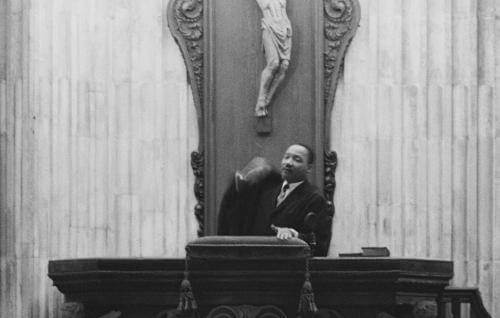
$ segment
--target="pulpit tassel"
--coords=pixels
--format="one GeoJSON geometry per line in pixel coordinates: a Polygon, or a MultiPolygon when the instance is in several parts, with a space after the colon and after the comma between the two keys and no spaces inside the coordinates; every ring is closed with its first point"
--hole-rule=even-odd
{"type": "Polygon", "coordinates": [[[314,294],[311,282],[310,283],[309,261],[307,258],[306,263],[306,267],[305,280],[303,284],[299,301],[298,312],[298,316],[302,318],[308,318],[313,317],[319,311],[315,303],[314,294]]]}
{"type": "Polygon", "coordinates": [[[178,306],[176,310],[180,311],[183,317],[190,317],[194,318],[199,317],[197,309],[198,309],[197,303],[195,299],[192,287],[188,277],[187,258],[186,259],[185,270],[184,274],[184,278],[181,283],[180,290],[180,297],[178,306]]]}

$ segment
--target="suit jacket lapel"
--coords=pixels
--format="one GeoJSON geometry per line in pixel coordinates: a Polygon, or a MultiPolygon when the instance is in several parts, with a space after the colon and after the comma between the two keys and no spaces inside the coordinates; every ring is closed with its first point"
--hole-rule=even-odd
{"type": "MultiPolygon", "coordinates": [[[[277,199],[281,191],[282,184],[281,184],[277,187],[276,188],[272,193],[273,199],[273,207],[277,208],[276,207],[277,203],[277,199]]],[[[283,202],[279,205],[281,206],[283,203],[283,202]]]]}
{"type": "MultiPolygon", "coordinates": [[[[281,204],[274,209],[273,214],[274,214],[282,210],[294,202],[303,195],[305,189],[307,188],[308,182],[306,179],[305,181],[296,187],[281,203],[281,204]]],[[[277,197],[279,194],[281,190],[281,185],[278,189],[278,190],[274,199],[274,203],[276,207],[277,200],[277,197]]]]}

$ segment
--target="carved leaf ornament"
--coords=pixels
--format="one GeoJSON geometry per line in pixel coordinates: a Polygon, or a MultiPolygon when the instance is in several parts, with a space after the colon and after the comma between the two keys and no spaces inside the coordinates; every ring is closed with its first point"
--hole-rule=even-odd
{"type": "Polygon", "coordinates": [[[204,232],[204,209],[205,203],[204,180],[204,157],[203,152],[192,151],[191,156],[191,165],[195,176],[194,191],[197,202],[195,206],[195,216],[199,224],[198,235],[199,237],[203,236],[204,232]]]}
{"type": "Polygon", "coordinates": [[[324,0],[324,73],[325,81],[325,105],[329,106],[330,102],[333,102],[333,98],[335,91],[337,78],[333,77],[335,70],[340,68],[344,54],[341,54],[343,43],[351,39],[344,39],[347,33],[357,26],[357,21],[353,27],[353,13],[354,5],[352,0],[324,0]],[[332,88],[332,80],[334,82],[332,88]]]}
{"type": "Polygon", "coordinates": [[[174,3],[175,20],[178,32],[179,32],[185,44],[187,52],[184,53],[184,57],[189,59],[188,68],[192,68],[194,75],[194,80],[196,87],[196,92],[192,92],[198,95],[197,99],[201,102],[203,99],[203,34],[203,0],[175,0],[174,3]]]}

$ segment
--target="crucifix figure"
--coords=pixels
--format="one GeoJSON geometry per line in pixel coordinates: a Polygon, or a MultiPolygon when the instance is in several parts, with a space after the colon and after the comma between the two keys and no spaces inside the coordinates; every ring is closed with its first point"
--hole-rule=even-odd
{"type": "Polygon", "coordinates": [[[268,107],[277,88],[284,78],[289,65],[291,50],[292,31],[291,24],[287,16],[286,9],[286,0],[256,0],[262,11],[263,16],[261,21],[263,49],[265,54],[266,64],[261,74],[261,78],[258,97],[255,109],[255,116],[259,118],[268,116],[268,107]]]}

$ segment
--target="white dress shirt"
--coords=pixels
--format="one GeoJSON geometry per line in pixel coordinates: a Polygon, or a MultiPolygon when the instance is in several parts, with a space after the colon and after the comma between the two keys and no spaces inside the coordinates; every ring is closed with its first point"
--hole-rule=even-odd
{"type": "Polygon", "coordinates": [[[294,189],[302,183],[305,181],[301,181],[293,183],[289,183],[286,181],[284,181],[282,185],[280,193],[277,198],[277,205],[275,206],[279,206],[294,189]],[[285,192],[282,190],[284,190],[286,185],[288,185],[288,190],[287,188],[285,192]]]}

